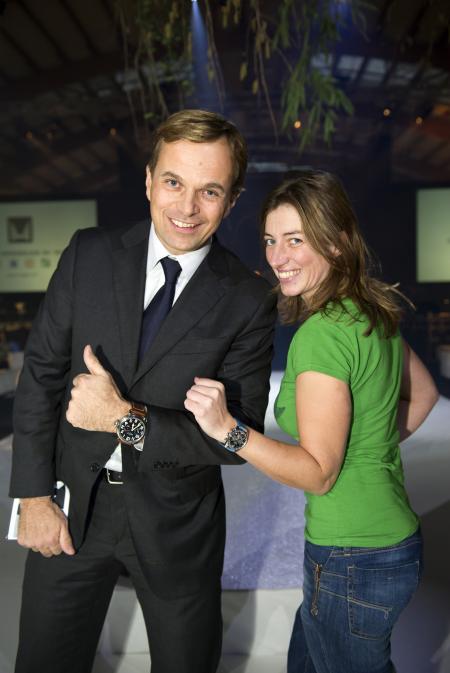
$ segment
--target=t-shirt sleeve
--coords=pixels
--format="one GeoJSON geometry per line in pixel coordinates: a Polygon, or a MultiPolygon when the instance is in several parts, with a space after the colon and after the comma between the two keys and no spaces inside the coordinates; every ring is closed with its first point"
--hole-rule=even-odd
{"type": "Polygon", "coordinates": [[[304,323],[295,334],[290,351],[292,369],[296,376],[303,372],[312,371],[323,373],[344,381],[350,383],[354,355],[349,338],[349,331],[345,329],[345,324],[320,316],[313,316],[304,323]]]}

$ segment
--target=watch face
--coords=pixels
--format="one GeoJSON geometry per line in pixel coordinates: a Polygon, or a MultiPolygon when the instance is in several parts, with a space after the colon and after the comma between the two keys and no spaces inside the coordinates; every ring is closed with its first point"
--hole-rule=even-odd
{"type": "Polygon", "coordinates": [[[123,418],[118,427],[118,435],[122,442],[130,444],[136,443],[142,440],[145,435],[146,426],[143,420],[138,417],[130,415],[123,418]]]}
{"type": "Polygon", "coordinates": [[[227,441],[225,445],[228,450],[235,452],[242,448],[246,445],[248,438],[248,429],[245,427],[237,426],[228,433],[227,441]]]}

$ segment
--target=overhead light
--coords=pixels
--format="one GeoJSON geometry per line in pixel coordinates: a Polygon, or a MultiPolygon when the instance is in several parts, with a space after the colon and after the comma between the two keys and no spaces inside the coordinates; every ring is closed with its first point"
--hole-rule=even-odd
{"type": "Polygon", "coordinates": [[[422,116],[420,116],[420,115],[416,117],[415,122],[418,126],[422,124],[423,124],[424,120],[422,116]]]}
{"type": "Polygon", "coordinates": [[[392,111],[389,107],[385,107],[387,108],[384,108],[383,113],[384,117],[389,117],[391,115],[392,111]]]}
{"type": "Polygon", "coordinates": [[[299,119],[294,122],[294,128],[299,129],[301,128],[302,124],[301,119],[300,121],[299,119]]]}

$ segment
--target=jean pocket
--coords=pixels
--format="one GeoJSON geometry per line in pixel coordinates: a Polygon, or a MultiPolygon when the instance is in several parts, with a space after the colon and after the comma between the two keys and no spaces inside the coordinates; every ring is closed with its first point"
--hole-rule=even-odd
{"type": "Polygon", "coordinates": [[[331,547],[315,545],[307,541],[305,542],[304,555],[305,561],[312,567],[319,565],[323,568],[327,565],[331,557],[334,547],[331,547]]]}
{"type": "Polygon", "coordinates": [[[382,639],[389,635],[400,614],[408,603],[417,587],[419,579],[419,560],[411,563],[393,567],[373,568],[365,568],[354,566],[348,567],[348,612],[351,634],[369,639],[382,639]]]}

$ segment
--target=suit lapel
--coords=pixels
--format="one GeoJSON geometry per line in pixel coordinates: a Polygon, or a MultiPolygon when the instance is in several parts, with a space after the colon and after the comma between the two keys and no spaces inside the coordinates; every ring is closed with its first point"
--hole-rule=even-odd
{"type": "Polygon", "coordinates": [[[200,265],[195,273],[186,286],[163,323],[151,346],[140,363],[132,381],[132,386],[143,376],[179,341],[202,319],[204,315],[214,307],[226,291],[230,284],[223,250],[218,242],[214,240],[210,253],[200,265]]]}
{"type": "Polygon", "coordinates": [[[122,360],[122,371],[125,382],[129,384],[136,369],[142,317],[146,276],[146,266],[150,226],[148,221],[139,223],[123,235],[120,244],[113,252],[113,267],[114,289],[117,305],[117,327],[120,337],[122,360]]]}

